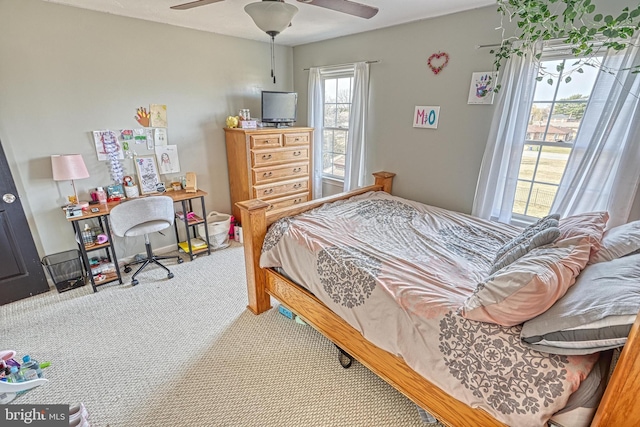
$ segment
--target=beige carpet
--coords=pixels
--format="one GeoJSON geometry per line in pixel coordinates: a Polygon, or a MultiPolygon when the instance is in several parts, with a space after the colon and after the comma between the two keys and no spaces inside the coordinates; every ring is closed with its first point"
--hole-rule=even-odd
{"type": "Polygon", "coordinates": [[[0,307],[0,349],[15,349],[20,356],[28,353],[41,362],[51,360],[51,366],[44,371],[50,382],[16,399],[15,403],[70,404],[81,401],[87,406],[93,426],[350,426],[376,427],[428,426],[421,420],[414,404],[357,362],[347,371],[338,364],[336,348],[312,328],[287,319],[274,309],[257,317],[247,311],[242,247],[236,244],[229,248],[170,267],[176,276],[168,281],[162,270],[153,268],[139,275],[140,285],[133,287],[128,283],[104,285],[95,295],[88,286],[60,294],[55,291],[0,307]]]}

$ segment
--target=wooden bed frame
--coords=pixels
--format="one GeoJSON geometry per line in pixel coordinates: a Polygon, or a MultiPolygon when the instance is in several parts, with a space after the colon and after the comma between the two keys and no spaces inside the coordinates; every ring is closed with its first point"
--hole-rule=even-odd
{"type": "MultiPolygon", "coordinates": [[[[444,425],[454,427],[505,426],[483,410],[472,408],[449,395],[414,371],[400,358],[368,342],[362,335],[334,313],[309,292],[272,270],[260,268],[259,261],[262,245],[269,225],[281,218],[296,215],[324,204],[372,191],[391,192],[394,173],[376,172],[374,185],[277,210],[269,210],[269,204],[257,199],[236,203],[241,210],[249,304],[248,308],[256,315],[271,309],[270,295],[297,314],[309,324],[407,397],[434,416],[444,425]]],[[[640,404],[636,403],[636,393],[640,392],[640,316],[637,317],[591,426],[631,426],[640,425],[640,404]]]]}

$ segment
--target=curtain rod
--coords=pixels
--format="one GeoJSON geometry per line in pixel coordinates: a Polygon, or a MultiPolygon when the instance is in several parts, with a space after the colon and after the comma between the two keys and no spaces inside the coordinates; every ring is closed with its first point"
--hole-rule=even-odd
{"type": "MultiPolygon", "coordinates": [[[[566,45],[564,37],[560,39],[552,39],[543,41],[545,47],[550,48],[559,47],[555,45],[561,45],[560,48],[566,48],[572,45],[566,45]]],[[[475,47],[476,49],[487,48],[492,48],[499,47],[502,45],[499,43],[497,44],[492,44],[476,45],[475,47]]],[[[602,45],[604,40],[599,40],[594,40],[594,45],[597,46],[602,45]]]]}
{"type": "Polygon", "coordinates": [[[476,45],[475,47],[476,49],[487,48],[492,48],[501,46],[501,44],[487,44],[483,45],[476,45]]]}
{"type": "MultiPolygon", "coordinates": [[[[341,67],[355,64],[357,62],[364,62],[368,64],[379,63],[382,61],[380,60],[369,60],[365,61],[356,61],[352,63],[337,64],[333,65],[323,66],[314,66],[312,67],[325,68],[330,68],[341,67]]],[[[304,68],[303,71],[308,71],[311,69],[309,68],[304,68]]]]}

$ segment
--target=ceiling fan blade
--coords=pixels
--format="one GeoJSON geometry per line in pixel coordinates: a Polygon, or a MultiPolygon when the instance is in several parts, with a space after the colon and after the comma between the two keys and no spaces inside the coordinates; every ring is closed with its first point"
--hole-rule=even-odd
{"type": "Polygon", "coordinates": [[[221,1],[224,1],[222,0],[196,0],[198,1],[194,1],[178,5],[172,6],[171,5],[170,9],[179,10],[184,10],[209,4],[221,1]]]}
{"type": "Polygon", "coordinates": [[[367,19],[370,19],[378,13],[378,8],[347,0],[297,0],[300,2],[322,7],[344,13],[367,19]]]}

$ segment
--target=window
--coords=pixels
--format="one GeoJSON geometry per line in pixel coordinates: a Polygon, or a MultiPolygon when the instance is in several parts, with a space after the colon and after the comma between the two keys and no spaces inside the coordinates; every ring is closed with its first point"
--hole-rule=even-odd
{"type": "Polygon", "coordinates": [[[323,96],[322,152],[323,178],[343,180],[345,175],[345,164],[346,152],[349,130],[349,123],[353,85],[353,72],[347,74],[322,76],[323,96]]]}
{"type": "Polygon", "coordinates": [[[527,128],[524,147],[520,164],[514,203],[512,211],[514,219],[519,219],[526,222],[531,217],[541,218],[549,213],[570,155],[573,148],[573,142],[580,127],[587,103],[590,96],[599,70],[592,67],[583,67],[582,72],[571,69],[578,59],[550,51],[543,54],[541,66],[559,74],[551,86],[545,81],[537,81],[527,128]],[[571,79],[568,84],[564,79],[570,74],[571,79]]]}

